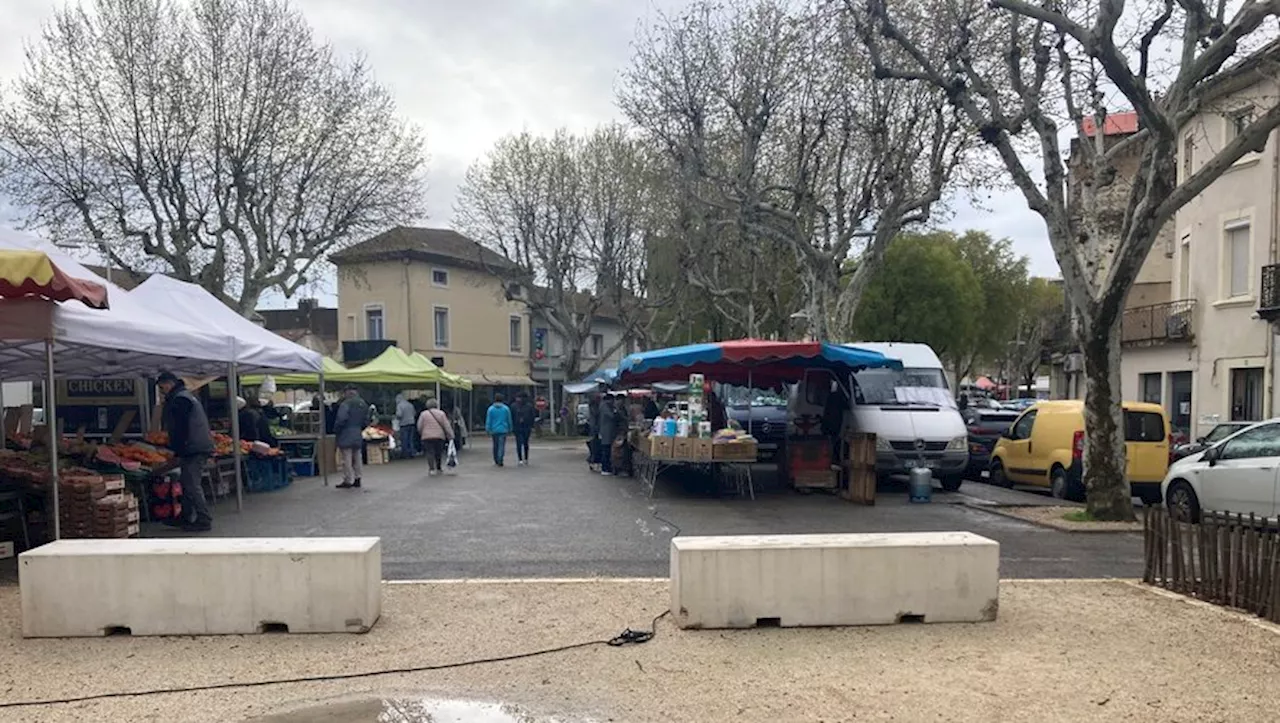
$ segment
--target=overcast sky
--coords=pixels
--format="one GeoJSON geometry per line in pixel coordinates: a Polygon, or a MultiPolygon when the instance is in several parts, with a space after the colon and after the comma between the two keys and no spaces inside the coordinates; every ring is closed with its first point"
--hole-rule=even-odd
{"type": "MultiPolygon", "coordinates": [[[[425,129],[430,160],[427,226],[449,226],[455,193],[468,165],[502,135],[526,129],[540,134],[565,126],[579,131],[621,116],[613,103],[615,77],[630,59],[630,42],[639,23],[650,21],[659,11],[677,9],[689,0],[360,0],[295,0],[321,37],[328,38],[342,53],[364,53],[380,79],[396,96],[401,113],[425,129]]],[[[958,202],[947,225],[956,229],[981,229],[1013,240],[1018,251],[1031,259],[1032,273],[1047,276],[1059,275],[1042,222],[1016,193],[998,193],[985,203],[987,211],[958,202]]],[[[7,83],[21,70],[24,40],[33,37],[62,0],[0,0],[0,79],[7,83]]],[[[0,200],[0,224],[12,223],[0,200]]]]}

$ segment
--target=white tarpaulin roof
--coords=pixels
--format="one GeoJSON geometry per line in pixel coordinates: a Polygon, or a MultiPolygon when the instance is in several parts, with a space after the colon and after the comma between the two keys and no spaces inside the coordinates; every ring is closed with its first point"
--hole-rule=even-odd
{"type": "Polygon", "coordinates": [[[0,248],[37,249],[46,252],[64,273],[74,277],[94,280],[107,286],[110,309],[93,310],[76,301],[58,304],[37,299],[0,299],[0,378],[7,380],[37,379],[45,376],[45,340],[51,337],[55,342],[55,368],[57,376],[83,378],[151,375],[161,368],[192,375],[225,375],[228,363],[234,361],[234,339],[228,335],[195,327],[198,319],[182,324],[130,298],[128,293],[102,279],[59,250],[13,232],[0,230],[0,248]]]}
{"type": "Polygon", "coordinates": [[[319,372],[322,365],[322,355],[289,341],[241,316],[200,286],[161,275],[153,275],[129,294],[130,298],[179,323],[195,323],[211,331],[230,336],[234,343],[234,358],[241,372],[250,373],[268,371],[319,372]]]}

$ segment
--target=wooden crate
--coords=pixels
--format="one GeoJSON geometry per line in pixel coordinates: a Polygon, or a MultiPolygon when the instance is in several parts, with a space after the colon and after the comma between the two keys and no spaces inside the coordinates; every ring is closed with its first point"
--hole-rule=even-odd
{"type": "Polygon", "coordinates": [[[841,497],[849,501],[865,505],[875,505],[875,500],[877,476],[875,471],[876,453],[876,438],[875,434],[855,433],[846,436],[842,448],[844,457],[843,464],[845,478],[841,493],[841,497]]]}
{"type": "Polygon", "coordinates": [[[694,449],[694,439],[685,437],[673,438],[672,447],[672,458],[678,460],[684,460],[691,461],[695,458],[693,457],[694,449]]]}
{"type": "Polygon", "coordinates": [[[717,461],[732,461],[755,462],[758,457],[758,443],[753,442],[738,442],[713,444],[713,459],[717,461]]]}
{"type": "Polygon", "coordinates": [[[713,444],[711,439],[699,439],[692,440],[693,444],[693,461],[698,462],[710,462],[714,459],[713,454],[713,444]]]}
{"type": "Polygon", "coordinates": [[[823,471],[813,471],[809,470],[794,472],[792,476],[792,485],[799,489],[835,489],[839,481],[838,473],[834,470],[829,470],[823,471]]]}

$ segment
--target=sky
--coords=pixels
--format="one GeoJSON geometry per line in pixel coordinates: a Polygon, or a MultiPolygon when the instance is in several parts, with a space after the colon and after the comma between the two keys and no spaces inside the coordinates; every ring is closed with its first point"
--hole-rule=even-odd
{"type": "MultiPolygon", "coordinates": [[[[344,55],[364,54],[380,81],[392,91],[402,115],[425,130],[429,158],[427,218],[418,220],[421,225],[449,227],[454,198],[468,166],[504,135],[515,132],[549,133],[560,127],[581,131],[622,117],[614,102],[615,80],[631,57],[630,43],[639,24],[652,22],[659,12],[679,10],[688,0],[294,0],[320,37],[328,40],[344,55]]],[[[953,202],[946,227],[958,230],[977,229],[1012,240],[1017,252],[1028,257],[1033,275],[1059,275],[1042,220],[1029,210],[1017,191],[986,193],[980,207],[960,198],[953,202]]],[[[0,82],[8,82],[22,71],[24,40],[35,36],[63,0],[5,0],[0,30],[0,82]]],[[[0,226],[13,225],[12,212],[0,197],[0,226]]],[[[264,298],[264,305],[277,306],[284,300],[264,298]]]]}

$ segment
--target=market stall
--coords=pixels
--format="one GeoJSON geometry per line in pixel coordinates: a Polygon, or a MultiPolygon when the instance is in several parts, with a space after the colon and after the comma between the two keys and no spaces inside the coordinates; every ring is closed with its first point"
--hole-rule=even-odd
{"type": "MultiPolygon", "coordinates": [[[[750,434],[750,422],[746,430],[734,429],[720,400],[712,393],[712,382],[756,388],[781,388],[804,380],[809,373],[823,373],[846,388],[847,398],[852,399],[849,376],[859,368],[900,367],[900,362],[873,351],[822,342],[781,342],[746,339],[726,342],[689,345],[628,355],[620,364],[616,384],[622,386],[688,380],[687,399],[665,409],[649,430],[633,431],[630,436],[637,474],[651,496],[656,479],[663,470],[683,466],[704,467],[715,478],[728,481],[738,492],[755,496],[750,466],[757,461],[757,442],[750,434]]],[[[840,440],[821,438],[796,446],[802,455],[792,454],[781,461],[795,476],[796,457],[803,460],[811,451],[838,448],[840,440]]],[[[833,479],[831,467],[835,460],[828,454],[815,456],[827,479],[833,479]]]]}

